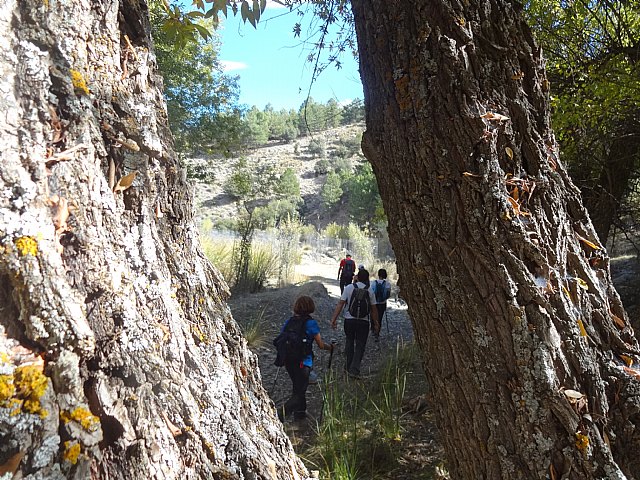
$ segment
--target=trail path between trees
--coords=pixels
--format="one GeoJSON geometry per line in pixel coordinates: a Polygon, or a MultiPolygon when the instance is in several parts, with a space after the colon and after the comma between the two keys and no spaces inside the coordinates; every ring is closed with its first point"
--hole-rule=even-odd
{"type": "MultiPolygon", "coordinates": [[[[344,373],[344,350],[345,340],[341,316],[336,330],[331,329],[330,320],[340,294],[337,276],[339,262],[328,257],[306,254],[301,264],[296,267],[297,284],[254,294],[232,296],[229,302],[232,313],[240,325],[260,324],[263,338],[249,345],[258,357],[263,385],[276,405],[280,405],[291,395],[291,382],[284,368],[280,369],[274,366],[275,352],[271,342],[286,319],[290,317],[293,303],[299,295],[310,295],[315,302],[316,310],[313,316],[319,323],[323,340],[336,342],[329,373],[329,353],[315,348],[314,369],[319,378],[318,384],[310,384],[307,394],[307,419],[301,423],[288,419],[285,423],[285,428],[298,452],[303,453],[313,442],[322,417],[324,381],[340,382],[340,388],[361,392],[365,397],[368,391],[378,388],[379,376],[383,369],[397,354],[398,350],[413,343],[413,332],[406,305],[391,296],[383,323],[379,342],[375,342],[373,336],[369,336],[361,370],[363,378],[359,380],[350,379],[344,373]]],[[[443,457],[427,398],[428,387],[417,351],[414,347],[415,357],[411,371],[406,372],[406,388],[402,410],[403,433],[398,444],[397,466],[389,476],[376,476],[376,478],[410,479],[424,478],[425,467],[432,472],[432,478],[439,478],[434,472],[443,457]]]]}

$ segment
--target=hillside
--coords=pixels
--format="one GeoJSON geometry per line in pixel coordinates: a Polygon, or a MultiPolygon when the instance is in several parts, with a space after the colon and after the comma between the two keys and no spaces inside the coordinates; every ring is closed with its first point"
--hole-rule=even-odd
{"type": "MultiPolygon", "coordinates": [[[[274,166],[280,174],[287,168],[292,168],[300,183],[301,195],[304,203],[301,209],[305,223],[321,228],[334,221],[339,222],[344,215],[339,210],[330,212],[321,206],[320,191],[327,175],[316,175],[314,170],[317,162],[322,157],[309,152],[309,145],[314,140],[326,144],[326,152],[324,158],[331,158],[341,143],[347,141],[352,142],[359,141],[364,128],[364,124],[354,124],[316,133],[311,136],[301,137],[290,143],[271,143],[265,146],[250,150],[244,155],[250,165],[263,166],[267,165],[274,166]]],[[[209,182],[195,181],[196,209],[200,221],[208,218],[215,224],[218,220],[232,218],[237,215],[237,206],[232,197],[224,193],[223,188],[224,182],[231,173],[238,158],[197,157],[186,160],[187,164],[193,168],[198,168],[214,179],[209,182]]],[[[356,155],[347,159],[353,164],[359,161],[365,161],[362,156],[356,155]]]]}

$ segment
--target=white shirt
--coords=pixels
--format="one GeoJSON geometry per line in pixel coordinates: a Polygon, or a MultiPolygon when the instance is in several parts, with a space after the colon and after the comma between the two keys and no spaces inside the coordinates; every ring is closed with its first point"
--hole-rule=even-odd
{"type": "MultiPolygon", "coordinates": [[[[350,284],[345,286],[344,290],[340,299],[346,302],[343,310],[345,319],[350,319],[354,318],[349,312],[348,308],[350,303],[351,297],[354,290],[355,289],[354,284],[350,284]]],[[[370,288],[368,291],[370,302],[371,307],[376,303],[375,296],[372,290],[370,288]]],[[[362,289],[366,289],[366,285],[361,282],[357,282],[357,286],[362,289]]]]}

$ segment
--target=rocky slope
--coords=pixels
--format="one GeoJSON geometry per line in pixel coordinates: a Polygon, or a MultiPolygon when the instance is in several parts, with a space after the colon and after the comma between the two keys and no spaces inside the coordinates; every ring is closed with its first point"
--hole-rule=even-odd
{"type": "MultiPolygon", "coordinates": [[[[341,141],[353,141],[359,139],[364,129],[364,125],[358,124],[333,129],[313,134],[313,136],[301,137],[290,143],[275,142],[249,151],[245,154],[249,165],[263,166],[268,165],[275,167],[279,173],[290,167],[297,174],[304,203],[302,209],[306,223],[315,225],[321,228],[332,221],[336,221],[336,212],[328,212],[321,207],[320,192],[327,175],[316,175],[314,169],[320,157],[309,152],[309,144],[314,140],[326,143],[326,156],[331,156],[341,141]]],[[[218,220],[234,217],[237,213],[237,206],[232,197],[224,193],[223,186],[225,181],[231,173],[238,158],[223,158],[199,157],[186,160],[189,165],[207,173],[214,180],[205,182],[195,181],[197,204],[200,220],[209,219],[215,224],[218,220]]],[[[363,161],[363,157],[351,157],[352,162],[363,161]]]]}

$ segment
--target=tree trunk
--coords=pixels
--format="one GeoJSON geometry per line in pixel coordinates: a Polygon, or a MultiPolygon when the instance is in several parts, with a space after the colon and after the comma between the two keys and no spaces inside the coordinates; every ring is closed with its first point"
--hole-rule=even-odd
{"type": "Polygon", "coordinates": [[[601,242],[606,246],[611,228],[619,217],[621,203],[624,197],[628,193],[632,177],[640,156],[640,137],[631,132],[613,138],[601,166],[599,179],[596,185],[584,190],[584,203],[589,213],[596,231],[601,242]]]}
{"type": "Polygon", "coordinates": [[[640,374],[637,369],[639,348],[611,281],[608,261],[575,188],[559,161],[557,145],[549,124],[548,84],[541,55],[515,3],[496,0],[459,2],[452,1],[352,0],[358,42],[361,74],[364,86],[367,128],[362,146],[375,171],[389,222],[389,231],[401,277],[399,282],[422,350],[453,479],[553,479],[640,478],[639,440],[640,374]]]}
{"type": "Polygon", "coordinates": [[[306,473],[274,414],[273,407],[261,384],[259,369],[225,303],[229,289],[202,253],[193,219],[192,201],[185,175],[172,149],[160,79],[157,75],[145,4],[136,0],[7,1],[0,10],[0,99],[2,112],[0,190],[0,473],[19,471],[30,478],[99,478],[103,479],[192,478],[290,479],[306,473]]]}

